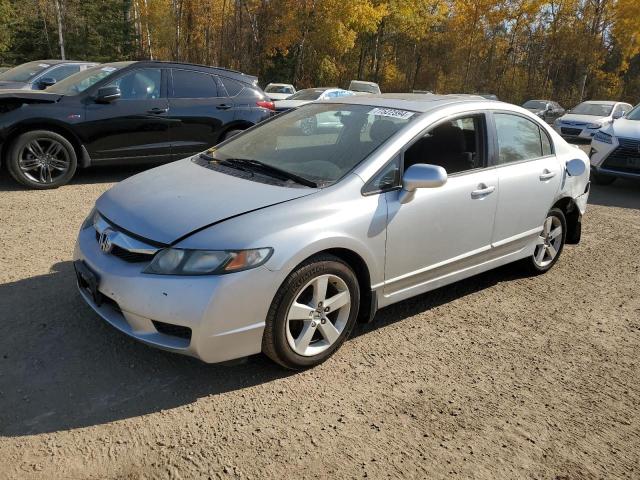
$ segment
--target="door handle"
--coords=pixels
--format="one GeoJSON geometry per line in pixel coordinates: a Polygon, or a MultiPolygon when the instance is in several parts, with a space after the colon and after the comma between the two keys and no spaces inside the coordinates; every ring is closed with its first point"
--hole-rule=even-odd
{"type": "Polygon", "coordinates": [[[215,108],[222,110],[227,110],[231,108],[232,108],[232,106],[228,104],[220,104],[215,108]]]}
{"type": "Polygon", "coordinates": [[[156,107],[147,111],[147,113],[154,114],[159,114],[166,113],[168,110],[168,108],[162,108],[156,107]]]}
{"type": "Polygon", "coordinates": [[[484,184],[480,184],[477,189],[471,192],[471,197],[475,199],[476,198],[481,198],[485,196],[490,194],[495,191],[495,186],[487,186],[484,184]]]}
{"type": "Polygon", "coordinates": [[[549,170],[545,169],[541,175],[539,177],[540,181],[546,181],[554,177],[557,174],[554,172],[550,172],[549,170]]]}

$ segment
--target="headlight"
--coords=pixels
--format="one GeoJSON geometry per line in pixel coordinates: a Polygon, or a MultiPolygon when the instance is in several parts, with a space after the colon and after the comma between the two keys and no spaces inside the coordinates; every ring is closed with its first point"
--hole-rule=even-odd
{"type": "Polygon", "coordinates": [[[81,230],[85,230],[86,229],[94,226],[94,223],[98,215],[97,211],[94,206],[92,209],[89,214],[83,222],[81,226],[81,230]]]}
{"type": "Polygon", "coordinates": [[[558,126],[563,122],[559,119],[556,119],[554,122],[554,125],[558,126]]]}
{"type": "Polygon", "coordinates": [[[593,139],[603,143],[612,144],[612,139],[614,138],[610,135],[601,131],[597,131],[593,137],[593,139]]]}
{"type": "Polygon", "coordinates": [[[167,275],[205,275],[230,273],[255,268],[264,264],[271,256],[273,249],[269,248],[229,251],[189,250],[168,248],[157,253],[143,273],[167,275]]]}
{"type": "Polygon", "coordinates": [[[537,111],[537,116],[541,117],[542,119],[545,115],[545,111],[539,111],[538,113],[537,111]]]}
{"type": "Polygon", "coordinates": [[[597,129],[602,128],[602,124],[600,123],[592,123],[587,125],[587,128],[592,129],[597,129]]]}

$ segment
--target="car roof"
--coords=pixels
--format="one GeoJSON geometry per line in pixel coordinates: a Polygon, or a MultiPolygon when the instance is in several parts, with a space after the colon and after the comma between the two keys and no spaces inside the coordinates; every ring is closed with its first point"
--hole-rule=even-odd
{"type": "Polygon", "coordinates": [[[71,60],[51,59],[45,59],[41,60],[36,60],[25,63],[35,63],[33,64],[41,63],[45,63],[50,65],[54,65],[68,63],[91,64],[97,64],[98,62],[85,61],[79,60],[71,60]]]}
{"type": "Polygon", "coordinates": [[[612,101],[592,100],[588,100],[580,103],[584,103],[596,104],[607,105],[613,105],[617,103],[623,103],[625,102],[612,101]]]}
{"type": "Polygon", "coordinates": [[[194,71],[209,72],[209,73],[213,72],[248,84],[255,85],[258,79],[256,76],[249,75],[235,70],[228,69],[221,67],[211,66],[199,64],[183,62],[168,61],[148,60],[143,60],[135,62],[130,62],[133,64],[153,65],[167,67],[181,68],[188,67],[194,71]]]}
{"type": "Polygon", "coordinates": [[[274,82],[270,83],[266,86],[293,86],[292,84],[282,83],[272,83],[274,82]]]}
{"type": "Polygon", "coordinates": [[[458,103],[480,103],[506,105],[505,103],[494,100],[489,100],[479,96],[463,94],[450,94],[446,95],[426,94],[396,93],[384,93],[386,94],[341,97],[335,100],[336,103],[343,103],[364,105],[387,108],[392,108],[415,111],[422,113],[447,105],[458,103]]]}
{"type": "Polygon", "coordinates": [[[373,86],[377,86],[378,84],[374,82],[369,81],[357,80],[351,80],[350,84],[351,83],[356,84],[360,84],[373,86]]]}

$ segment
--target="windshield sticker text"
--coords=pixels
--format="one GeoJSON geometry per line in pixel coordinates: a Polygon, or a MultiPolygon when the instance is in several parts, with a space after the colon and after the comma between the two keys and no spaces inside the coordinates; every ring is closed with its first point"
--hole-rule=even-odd
{"type": "Polygon", "coordinates": [[[402,119],[407,119],[413,116],[415,112],[403,110],[388,108],[383,108],[377,107],[379,108],[375,108],[368,112],[369,115],[384,116],[402,119]]]}

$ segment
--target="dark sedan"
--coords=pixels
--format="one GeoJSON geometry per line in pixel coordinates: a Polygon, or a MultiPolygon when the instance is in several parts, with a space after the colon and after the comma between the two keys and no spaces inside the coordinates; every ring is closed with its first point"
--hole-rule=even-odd
{"type": "Polygon", "coordinates": [[[97,62],[87,62],[68,60],[40,60],[22,64],[15,67],[4,70],[0,69],[0,90],[14,89],[29,90],[42,90],[72,75],[89,68],[96,66],[97,62]]]}
{"type": "Polygon", "coordinates": [[[55,188],[69,182],[77,168],[91,165],[121,163],[167,162],[197,153],[269,117],[274,105],[257,85],[257,78],[229,70],[190,64],[148,61],[104,64],[76,74],[43,91],[0,91],[0,153],[12,176],[23,185],[36,189],[55,188]]]}
{"type": "Polygon", "coordinates": [[[530,100],[524,103],[522,107],[535,114],[549,124],[553,124],[556,119],[565,114],[565,109],[560,106],[557,102],[550,100],[546,100],[530,100]]]}

